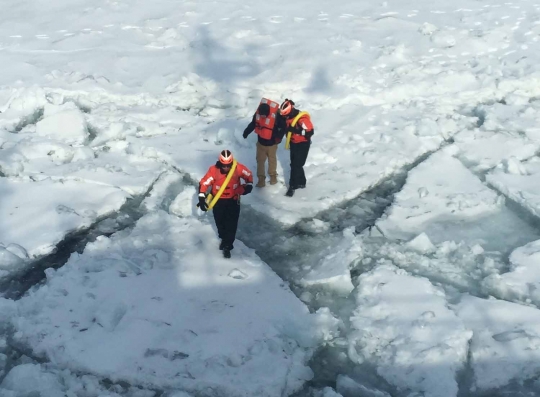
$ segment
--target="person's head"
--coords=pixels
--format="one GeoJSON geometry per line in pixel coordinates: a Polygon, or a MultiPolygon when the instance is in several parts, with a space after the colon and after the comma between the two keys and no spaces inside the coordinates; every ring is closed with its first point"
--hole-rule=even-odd
{"type": "Polygon", "coordinates": [[[286,98],[280,106],[279,110],[279,114],[285,117],[286,117],[290,114],[294,107],[294,102],[291,100],[287,99],[286,98]]]}
{"type": "Polygon", "coordinates": [[[233,159],[234,159],[231,151],[226,149],[222,150],[219,156],[218,160],[218,164],[221,169],[225,171],[228,171],[231,167],[233,163],[233,159]]]}
{"type": "Polygon", "coordinates": [[[258,110],[259,115],[267,117],[270,113],[270,107],[267,103],[263,103],[259,105],[258,110]]]}

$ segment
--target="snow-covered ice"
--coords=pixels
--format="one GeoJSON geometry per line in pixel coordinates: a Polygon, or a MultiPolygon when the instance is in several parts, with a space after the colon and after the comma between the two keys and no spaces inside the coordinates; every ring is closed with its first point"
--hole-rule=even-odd
{"type": "Polygon", "coordinates": [[[0,300],[0,394],[10,397],[40,393],[75,396],[186,397],[186,393],[206,395],[288,395],[302,387],[311,374],[307,360],[319,344],[331,349],[335,339],[351,343],[349,366],[356,368],[367,359],[380,375],[381,391],[336,367],[335,389],[313,390],[314,397],[384,396],[389,386],[399,395],[456,396],[458,384],[456,373],[464,367],[479,391],[537,377],[535,319],[535,285],[539,206],[537,186],[540,108],[539,6],[534,2],[409,1],[393,2],[222,2],[218,3],[126,0],[26,2],[4,1],[0,39],[0,278],[7,281],[58,248],[57,244],[73,233],[82,233],[100,220],[108,237],[99,237],[58,271],[47,270],[47,279],[18,301],[0,300]],[[231,261],[220,258],[211,216],[201,216],[195,209],[196,183],[224,147],[232,150],[238,160],[255,171],[255,135],[243,140],[242,134],[262,96],[279,101],[289,97],[312,116],[316,131],[306,164],[307,186],[290,199],[284,196],[289,176],[289,152],[278,148],[278,183],[244,196],[238,242],[231,261]],[[387,196],[355,203],[358,208],[339,211],[352,199],[382,183],[395,186],[387,196]],[[113,217],[128,207],[144,215],[134,227],[122,231],[113,217]],[[9,350],[14,336],[29,356],[12,362],[9,350]],[[332,291],[331,309],[318,307],[317,293],[332,291]],[[273,226],[254,236],[248,222],[273,226]],[[288,290],[287,281],[311,306],[310,311],[288,290]],[[281,272],[289,278],[281,281],[257,255],[281,272]],[[474,360],[471,368],[463,366],[469,351],[474,360]],[[375,226],[357,235],[355,225],[375,226]],[[105,387],[104,379],[128,381],[105,387]],[[515,303],[486,299],[487,294],[515,303]],[[366,212],[382,219],[362,219],[366,212]],[[483,298],[462,297],[465,291],[483,298]]]}
{"type": "Polygon", "coordinates": [[[498,254],[487,252],[478,244],[471,245],[465,242],[446,241],[441,243],[429,245],[427,238],[424,233],[407,242],[386,242],[372,241],[368,238],[363,240],[363,251],[359,261],[355,262],[356,268],[364,271],[373,268],[381,260],[388,260],[396,266],[418,276],[426,277],[434,282],[464,291],[478,291],[484,278],[498,273],[504,269],[505,265],[498,254]],[[419,241],[424,240],[419,248],[419,241]]]}
{"type": "MultiPolygon", "coordinates": [[[[389,394],[385,392],[371,389],[356,382],[352,379],[347,376],[341,375],[337,377],[336,388],[343,397],[351,397],[360,395],[367,397],[389,397],[389,394]]],[[[331,393],[329,397],[334,397],[331,393]]]]}
{"type": "Polygon", "coordinates": [[[531,304],[540,307],[540,296],[539,292],[540,276],[540,241],[536,240],[528,244],[513,251],[509,258],[510,262],[510,268],[508,272],[501,274],[496,273],[491,275],[483,280],[482,285],[485,291],[489,294],[505,300],[520,302],[524,304],[531,304]]]}
{"type": "Polygon", "coordinates": [[[507,95],[502,101],[491,104],[483,104],[475,107],[470,111],[478,117],[481,127],[465,130],[454,136],[456,143],[460,150],[458,157],[465,163],[472,167],[475,172],[485,172],[505,161],[513,159],[524,160],[534,156],[539,147],[539,136],[538,121],[540,117],[537,103],[529,103],[529,98],[517,92],[507,95]]]}
{"type": "Polygon", "coordinates": [[[485,185],[456,159],[444,151],[432,156],[409,173],[405,186],[396,196],[395,202],[385,215],[376,224],[387,237],[408,239],[423,232],[437,241],[449,237],[447,230],[436,230],[441,223],[449,224],[458,222],[458,228],[467,228],[466,223],[474,218],[490,216],[499,211],[503,204],[503,198],[485,185]]]}
{"type": "Polygon", "coordinates": [[[452,311],[448,309],[444,293],[434,286],[426,279],[412,276],[403,270],[389,264],[383,264],[360,276],[356,300],[358,307],[351,318],[352,330],[349,336],[349,355],[351,360],[360,364],[367,361],[375,365],[379,374],[403,393],[406,390],[431,396],[449,396],[457,394],[458,386],[455,378],[458,371],[464,367],[467,356],[468,342],[472,334],[452,311]]]}
{"type": "Polygon", "coordinates": [[[17,342],[30,346],[35,354],[47,358],[57,366],[146,387],[173,388],[196,393],[207,388],[217,388],[229,396],[257,395],[264,396],[287,395],[301,387],[313,374],[306,365],[312,350],[320,340],[335,333],[336,324],[323,313],[312,315],[275,274],[239,242],[232,260],[223,259],[217,247],[217,239],[211,227],[191,218],[176,218],[161,211],[142,218],[133,231],[110,238],[101,238],[87,247],[82,255],[74,254],[66,265],[57,271],[47,271],[47,283],[19,301],[18,312],[12,321],[18,332],[16,336],[17,342]]]}
{"type": "Polygon", "coordinates": [[[470,349],[474,374],[474,385],[480,389],[496,389],[507,384],[513,380],[520,382],[532,377],[539,372],[540,314],[539,309],[526,307],[518,304],[493,299],[487,300],[466,295],[457,306],[457,314],[467,328],[471,329],[473,333],[470,349]]]}
{"type": "MultiPolygon", "coordinates": [[[[135,397],[152,397],[154,392],[147,390],[141,390],[136,387],[124,387],[117,385],[113,388],[103,385],[98,377],[91,375],[85,375],[81,376],[73,372],[68,369],[60,370],[51,365],[43,364],[24,363],[13,368],[3,381],[0,387],[0,391],[3,397],[17,397],[31,395],[44,395],[48,397],[63,397],[67,395],[82,396],[97,396],[118,397],[122,395],[129,395],[135,397]]],[[[178,397],[190,397],[186,393],[185,395],[178,394],[178,397]]]]}
{"type": "MultiPolygon", "coordinates": [[[[0,178],[0,187],[1,197],[0,216],[2,220],[0,231],[0,240],[4,245],[17,244],[25,249],[30,257],[40,256],[50,253],[66,234],[89,226],[99,218],[119,209],[129,196],[126,192],[111,186],[103,185],[87,184],[73,180],[61,181],[55,181],[49,178],[38,181],[33,181],[28,178],[20,179],[0,178]]],[[[1,261],[2,271],[18,270],[10,268],[8,263],[1,261]]]]}
{"type": "Polygon", "coordinates": [[[346,295],[351,292],[354,288],[351,278],[351,264],[360,256],[361,250],[360,240],[355,236],[351,227],[343,232],[343,240],[336,245],[332,245],[328,251],[331,251],[322,254],[322,258],[311,265],[308,271],[300,277],[299,284],[307,287],[312,286],[323,286],[327,289],[346,295]]]}
{"type": "MultiPolygon", "coordinates": [[[[496,251],[506,254],[510,250],[533,239],[538,233],[531,225],[520,216],[515,214],[505,206],[505,196],[482,181],[462,164],[453,154],[459,153],[456,146],[451,146],[430,157],[410,172],[404,187],[397,193],[393,204],[379,220],[376,224],[386,237],[392,239],[411,240],[423,234],[433,243],[438,244],[446,241],[467,242],[470,246],[479,245],[485,250],[496,251]]],[[[411,242],[412,245],[418,245],[419,241],[411,242]]]]}
{"type": "Polygon", "coordinates": [[[513,158],[502,164],[487,175],[487,181],[496,188],[511,199],[518,203],[524,208],[531,212],[536,217],[540,216],[540,190],[537,182],[540,171],[540,157],[534,157],[529,160],[524,162],[519,161],[519,159],[513,158]]]}

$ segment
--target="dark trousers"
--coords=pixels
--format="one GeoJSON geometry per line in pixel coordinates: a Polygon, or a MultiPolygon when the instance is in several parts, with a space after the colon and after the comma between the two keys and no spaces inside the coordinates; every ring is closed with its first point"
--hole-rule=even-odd
{"type": "Polygon", "coordinates": [[[302,185],[306,185],[306,179],[303,167],[305,165],[310,147],[311,142],[304,142],[300,143],[290,143],[290,151],[291,171],[289,185],[290,187],[295,188],[302,185]]]}
{"type": "Polygon", "coordinates": [[[238,221],[240,213],[240,202],[235,199],[219,199],[213,208],[213,213],[216,226],[218,231],[218,235],[222,242],[225,249],[232,250],[237,230],[238,221]]]}

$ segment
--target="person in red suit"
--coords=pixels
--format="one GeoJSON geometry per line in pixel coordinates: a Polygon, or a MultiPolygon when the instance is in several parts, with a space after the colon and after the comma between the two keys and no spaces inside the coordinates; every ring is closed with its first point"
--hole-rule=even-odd
{"type": "Polygon", "coordinates": [[[291,132],[290,145],[290,162],[291,170],[290,174],[289,187],[285,196],[293,197],[295,190],[305,188],[307,183],[304,170],[304,166],[306,162],[311,143],[311,139],[314,134],[314,128],[309,115],[307,112],[302,112],[296,108],[292,100],[287,99],[280,105],[279,114],[284,117],[287,124],[287,131],[291,132]]]}
{"type": "MultiPolygon", "coordinates": [[[[230,258],[235,239],[240,211],[240,196],[250,194],[253,188],[253,176],[251,171],[244,165],[237,162],[236,167],[222,193],[213,208],[214,219],[221,242],[219,247],[223,252],[224,257],[230,258]]],[[[217,162],[209,168],[206,174],[199,182],[199,201],[198,206],[203,211],[208,211],[208,206],[206,199],[206,195],[208,191],[215,197],[226,181],[228,175],[233,165],[234,159],[232,153],[228,150],[223,150],[220,154],[217,162]]]]}

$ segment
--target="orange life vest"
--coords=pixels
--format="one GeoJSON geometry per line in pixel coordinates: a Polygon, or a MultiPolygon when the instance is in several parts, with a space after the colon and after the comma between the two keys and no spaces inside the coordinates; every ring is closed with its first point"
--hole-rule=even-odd
{"type": "Polygon", "coordinates": [[[255,132],[263,139],[268,140],[272,139],[272,135],[274,126],[276,122],[276,118],[279,107],[278,103],[268,99],[262,98],[260,104],[268,104],[270,108],[270,112],[268,116],[264,116],[260,115],[258,109],[255,117],[255,132]]]}

